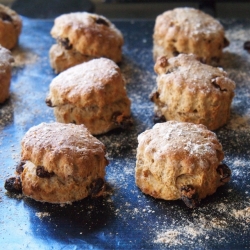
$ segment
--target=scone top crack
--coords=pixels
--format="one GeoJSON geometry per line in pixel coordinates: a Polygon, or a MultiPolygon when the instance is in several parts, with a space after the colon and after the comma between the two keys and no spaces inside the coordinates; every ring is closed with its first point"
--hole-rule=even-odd
{"type": "Polygon", "coordinates": [[[211,16],[197,9],[186,7],[183,8],[176,8],[163,13],[156,18],[153,37],[154,43],[154,47],[153,51],[155,60],[160,56],[164,55],[169,57],[178,55],[180,53],[184,53],[188,54],[191,53],[195,54],[205,63],[211,64],[218,63],[222,55],[222,49],[230,44],[225,35],[224,29],[220,22],[211,16]]]}
{"type": "Polygon", "coordinates": [[[105,168],[109,161],[105,158],[106,151],[105,146],[99,140],[92,136],[84,125],[65,124],[53,122],[55,123],[42,123],[30,129],[24,136],[21,144],[22,148],[21,157],[21,162],[16,169],[17,177],[6,181],[6,189],[10,191],[15,190],[11,186],[12,183],[17,185],[19,178],[21,183],[19,189],[25,195],[39,201],[54,203],[66,203],[80,200],[90,195],[96,194],[101,191],[104,184],[105,168]],[[97,190],[96,185],[100,188],[97,190]]]}
{"type": "Polygon", "coordinates": [[[138,137],[138,143],[136,169],[135,178],[136,176],[136,183],[143,192],[157,198],[168,200],[182,199],[188,207],[193,208],[197,206],[200,200],[214,193],[218,187],[229,181],[231,175],[231,171],[226,165],[221,163],[224,157],[222,146],[219,142],[215,134],[202,125],[172,121],[156,124],[153,128],[142,133],[138,137]]]}
{"type": "Polygon", "coordinates": [[[154,108],[155,112],[159,117],[164,116],[166,120],[174,120],[186,122],[190,122],[207,126],[210,130],[215,130],[226,124],[230,117],[230,113],[231,103],[234,96],[235,82],[228,77],[226,72],[221,68],[214,67],[200,62],[194,54],[181,54],[176,57],[168,58],[164,56],[158,58],[155,64],[154,69],[157,74],[157,89],[151,93],[151,99],[155,104],[154,108]]]}
{"type": "Polygon", "coordinates": [[[67,123],[84,124],[92,134],[100,134],[105,133],[115,128],[122,127],[126,125],[130,126],[132,122],[130,115],[130,108],[131,102],[127,96],[124,79],[119,68],[112,60],[104,58],[97,59],[94,59],[88,62],[77,65],[61,73],[53,79],[50,85],[50,90],[46,102],[48,106],[54,107],[54,110],[57,121],[67,123]]]}

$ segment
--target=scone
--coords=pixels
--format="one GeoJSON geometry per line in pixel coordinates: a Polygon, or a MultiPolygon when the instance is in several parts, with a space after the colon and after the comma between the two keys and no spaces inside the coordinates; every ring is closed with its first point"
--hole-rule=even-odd
{"type": "Polygon", "coordinates": [[[11,70],[12,68],[11,63],[14,62],[14,59],[11,53],[8,49],[6,49],[0,45],[0,103],[3,103],[9,96],[9,91],[11,79],[11,70]]]}
{"type": "Polygon", "coordinates": [[[63,123],[42,123],[29,129],[23,138],[22,143],[21,162],[16,171],[18,176],[6,180],[5,187],[8,191],[15,192],[21,192],[26,196],[38,201],[53,203],[68,203],[79,200],[91,195],[97,195],[101,192],[104,185],[105,169],[108,162],[105,156],[105,146],[99,140],[92,136],[84,125],[64,124],[63,123]]]}
{"type": "Polygon", "coordinates": [[[48,96],[46,100],[47,105],[53,107],[55,116],[58,122],[67,123],[84,124],[89,130],[94,135],[105,133],[113,129],[121,127],[126,127],[131,124],[130,109],[131,103],[127,95],[125,87],[125,82],[119,68],[112,60],[104,58],[99,58],[75,66],[68,69],[61,73],[52,80],[48,96]]]}
{"type": "Polygon", "coordinates": [[[1,4],[0,5],[0,44],[4,47],[8,49],[12,49],[13,48],[17,45],[20,33],[21,33],[22,25],[22,21],[19,15],[13,10],[8,7],[1,4]]]}
{"type": "Polygon", "coordinates": [[[193,208],[197,206],[200,200],[204,198],[208,195],[215,193],[217,188],[229,181],[231,175],[231,171],[226,165],[221,163],[224,157],[222,147],[214,133],[210,131],[203,125],[198,125],[191,123],[178,122],[173,121],[162,123],[158,123],[151,129],[145,131],[138,136],[138,146],[137,150],[135,176],[137,186],[145,193],[157,198],[168,200],[173,200],[182,199],[188,207],[193,208]]]}
{"type": "Polygon", "coordinates": [[[54,25],[51,30],[51,36],[57,40],[57,46],[53,45],[50,50],[50,62],[52,67],[55,71],[57,73],[61,72],[66,69],[77,64],[88,61],[95,58],[105,57],[110,59],[117,63],[121,61],[122,57],[122,47],[124,40],[121,32],[108,19],[103,16],[86,12],[78,12],[76,13],[64,14],[56,18],[54,22],[54,25]]]}
{"type": "Polygon", "coordinates": [[[222,55],[223,48],[229,45],[229,41],[226,39],[224,29],[220,22],[209,15],[199,10],[185,7],[186,8],[177,8],[165,12],[156,18],[153,37],[153,55],[155,60],[160,56],[166,56],[169,58],[177,55],[180,53],[184,53],[188,54],[192,53],[198,56],[201,61],[209,64],[218,63],[222,55]]]}
{"type": "Polygon", "coordinates": [[[227,77],[227,73],[220,68],[214,67],[204,64],[197,60],[195,55],[180,54],[177,57],[173,57],[169,59],[165,57],[158,58],[154,67],[156,73],[158,74],[157,79],[157,89],[151,93],[151,99],[154,103],[154,109],[155,113],[158,117],[162,117],[166,120],[173,120],[185,122],[189,122],[206,125],[211,130],[215,130],[226,124],[230,117],[230,109],[232,100],[234,96],[235,83],[227,77]]]}

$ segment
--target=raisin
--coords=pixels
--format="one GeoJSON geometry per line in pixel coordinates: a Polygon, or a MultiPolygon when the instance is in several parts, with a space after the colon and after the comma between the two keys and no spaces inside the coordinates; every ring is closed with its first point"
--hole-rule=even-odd
{"type": "Polygon", "coordinates": [[[24,168],[23,166],[25,165],[26,161],[21,161],[16,167],[16,171],[19,175],[20,174],[23,172],[24,168]]]}
{"type": "Polygon", "coordinates": [[[72,48],[72,44],[70,44],[70,42],[68,38],[59,38],[58,40],[61,45],[67,50],[73,49],[72,48]]]}
{"type": "Polygon", "coordinates": [[[46,98],[45,102],[48,107],[53,107],[51,100],[48,98],[46,98]]]}
{"type": "Polygon", "coordinates": [[[198,206],[200,202],[199,196],[198,195],[195,189],[192,185],[185,185],[181,187],[181,199],[183,200],[187,207],[192,208],[194,208],[198,206]]]}
{"type": "Polygon", "coordinates": [[[95,196],[99,196],[103,190],[104,188],[104,184],[105,184],[103,179],[101,178],[99,178],[97,179],[91,183],[90,190],[90,195],[94,197],[95,196]]]}
{"type": "Polygon", "coordinates": [[[41,178],[49,178],[55,174],[53,172],[51,173],[45,170],[43,166],[37,166],[36,171],[36,175],[41,178]]]}
{"type": "Polygon", "coordinates": [[[4,21],[12,22],[13,21],[11,17],[11,16],[8,15],[8,14],[1,12],[0,13],[0,19],[2,19],[4,21]]]}
{"type": "Polygon", "coordinates": [[[175,57],[179,55],[180,53],[176,50],[172,52],[173,56],[175,57]]]}
{"type": "Polygon", "coordinates": [[[166,119],[164,115],[162,115],[154,114],[153,120],[154,124],[159,123],[167,122],[166,121],[166,119]]]}
{"type": "Polygon", "coordinates": [[[224,47],[230,46],[229,45],[230,43],[228,39],[224,37],[224,47]]]}
{"type": "Polygon", "coordinates": [[[225,164],[220,164],[216,170],[217,172],[220,176],[220,180],[221,182],[226,183],[230,180],[231,176],[231,171],[229,167],[225,164]]]}
{"type": "Polygon", "coordinates": [[[159,93],[158,91],[153,91],[155,92],[152,92],[149,96],[150,101],[154,102],[155,100],[159,99],[160,94],[159,93]]]}
{"type": "Polygon", "coordinates": [[[243,46],[243,48],[249,52],[250,54],[250,41],[246,41],[243,46]]]}
{"type": "Polygon", "coordinates": [[[22,193],[22,185],[21,180],[19,176],[15,177],[12,177],[8,179],[5,181],[5,185],[4,186],[7,191],[14,193],[22,193]]]}
{"type": "Polygon", "coordinates": [[[95,20],[97,24],[104,25],[108,27],[109,27],[109,23],[105,20],[102,18],[98,18],[95,20]]]}

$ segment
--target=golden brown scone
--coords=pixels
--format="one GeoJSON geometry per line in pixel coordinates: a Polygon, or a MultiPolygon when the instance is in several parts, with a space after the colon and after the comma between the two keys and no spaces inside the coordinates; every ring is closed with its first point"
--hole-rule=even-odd
{"type": "Polygon", "coordinates": [[[55,123],[42,123],[29,129],[23,138],[22,143],[21,163],[16,170],[19,176],[8,179],[5,184],[5,188],[9,191],[15,191],[15,184],[12,190],[10,186],[19,180],[23,195],[30,197],[38,201],[54,203],[67,203],[79,200],[91,195],[94,196],[101,192],[104,184],[105,168],[108,162],[105,156],[105,146],[99,140],[92,136],[84,125],[65,124],[53,122],[55,123]]]}
{"type": "Polygon", "coordinates": [[[229,181],[231,175],[231,171],[226,165],[221,163],[224,157],[222,147],[214,133],[210,131],[203,125],[198,125],[190,123],[185,123],[173,121],[162,123],[158,123],[151,129],[145,131],[138,136],[138,142],[136,167],[135,172],[136,184],[144,193],[160,199],[171,200],[182,199],[188,207],[192,208],[198,205],[199,201],[209,195],[213,194],[218,187],[229,181]]]}
{"type": "Polygon", "coordinates": [[[13,10],[8,7],[1,4],[0,5],[0,44],[4,47],[8,49],[12,49],[13,48],[17,45],[19,36],[21,32],[22,26],[22,21],[19,15],[13,10]]]}
{"type": "Polygon", "coordinates": [[[122,57],[122,47],[124,40],[121,32],[108,19],[103,16],[86,12],[78,12],[76,13],[64,14],[56,18],[50,34],[57,40],[57,44],[62,48],[55,47],[50,50],[50,60],[52,68],[58,73],[72,66],[89,60],[89,58],[96,58],[105,57],[111,59],[117,63],[121,61],[122,57]],[[60,57],[63,57],[63,62],[60,62],[60,57]],[[56,49],[57,53],[54,53],[56,49]]]}
{"type": "Polygon", "coordinates": [[[94,59],[88,62],[77,65],[66,70],[53,79],[50,85],[50,90],[46,102],[48,106],[54,107],[54,112],[58,122],[68,123],[83,124],[88,128],[91,133],[95,135],[105,133],[112,129],[125,126],[131,124],[130,113],[130,106],[131,102],[127,96],[124,79],[119,68],[112,60],[104,58],[97,59],[94,59]]]}
{"type": "Polygon", "coordinates": [[[153,38],[154,45],[153,46],[153,54],[155,61],[160,56],[166,56],[169,58],[177,55],[180,53],[184,53],[188,54],[192,53],[198,56],[201,61],[209,64],[218,63],[222,55],[223,48],[229,45],[229,41],[225,37],[224,29],[220,22],[209,15],[199,10],[185,7],[186,8],[177,8],[165,12],[157,17],[155,24],[153,38]]]}
{"type": "Polygon", "coordinates": [[[156,62],[154,69],[157,74],[157,90],[151,94],[151,100],[155,103],[154,108],[155,112],[158,117],[164,116],[165,120],[173,120],[185,122],[189,122],[206,125],[211,130],[215,130],[226,124],[230,117],[230,108],[232,100],[234,96],[235,83],[227,77],[227,73],[220,68],[213,67],[202,63],[196,59],[195,55],[180,54],[179,56],[168,59],[165,57],[160,57],[156,62]]]}
{"type": "Polygon", "coordinates": [[[11,63],[14,62],[14,59],[11,53],[8,49],[6,49],[0,45],[0,103],[3,103],[9,96],[9,91],[11,79],[11,63]]]}

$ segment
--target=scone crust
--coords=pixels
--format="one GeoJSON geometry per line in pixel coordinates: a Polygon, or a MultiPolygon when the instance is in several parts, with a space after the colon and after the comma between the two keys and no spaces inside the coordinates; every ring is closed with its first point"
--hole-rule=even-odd
{"type": "Polygon", "coordinates": [[[74,49],[68,50],[64,49],[63,47],[58,44],[54,44],[50,49],[49,54],[50,59],[50,63],[51,67],[55,70],[55,73],[59,73],[73,66],[77,65],[81,63],[90,61],[90,60],[94,59],[93,57],[89,56],[83,55],[75,50],[74,49]]]}
{"type": "Polygon", "coordinates": [[[209,15],[199,10],[185,7],[186,8],[177,8],[165,12],[157,17],[155,24],[153,38],[154,43],[153,52],[155,61],[160,56],[164,56],[171,57],[179,53],[184,53],[188,54],[191,53],[195,54],[204,62],[210,64],[219,61],[222,55],[222,51],[229,43],[225,36],[224,28],[218,21],[209,15]]]}
{"type": "Polygon", "coordinates": [[[0,5],[0,44],[4,47],[8,49],[12,49],[13,48],[17,45],[19,36],[21,32],[22,26],[22,21],[19,15],[13,10],[8,7],[1,4],[0,5]]]}
{"type": "Polygon", "coordinates": [[[230,117],[230,109],[232,100],[234,96],[235,83],[227,77],[227,73],[220,68],[214,67],[201,63],[194,55],[180,54],[179,56],[168,59],[165,57],[158,58],[154,68],[157,75],[157,90],[152,99],[155,104],[155,111],[159,116],[163,115],[168,120],[173,120],[206,125],[209,129],[214,130],[226,124],[230,117]]]}
{"type": "Polygon", "coordinates": [[[22,161],[26,161],[21,177],[22,182],[23,194],[39,201],[44,201],[54,203],[64,203],[82,199],[86,197],[90,194],[90,187],[92,182],[100,178],[104,179],[107,160],[105,157],[105,146],[99,140],[92,136],[84,125],[64,124],[55,122],[53,123],[42,123],[30,129],[25,135],[21,143],[22,147],[21,157],[22,161]],[[36,175],[36,168],[41,165],[46,172],[53,173],[51,177],[47,178],[41,178],[36,175]]]}
{"type": "Polygon", "coordinates": [[[222,147],[214,133],[208,130],[205,126],[188,123],[184,123],[173,121],[156,124],[153,128],[142,133],[138,137],[137,159],[135,172],[136,184],[143,192],[157,198],[168,200],[175,200],[181,198],[180,188],[184,185],[190,185],[194,186],[198,193],[200,199],[204,198],[208,195],[213,194],[219,186],[224,184],[220,180],[220,176],[216,170],[218,166],[224,157],[222,147]]]}
{"type": "Polygon", "coordinates": [[[10,51],[1,46],[0,47],[0,103],[3,103],[9,96],[9,91],[11,79],[11,64],[14,60],[14,59],[10,51]]]}
{"type": "Polygon", "coordinates": [[[98,57],[106,57],[116,62],[121,62],[122,53],[123,37],[120,31],[106,18],[100,15],[95,14],[91,14],[87,12],[75,12],[77,13],[64,14],[56,18],[53,25],[51,32],[52,37],[53,37],[59,41],[64,39],[68,39],[69,45],[74,49],[80,53],[85,56],[98,57]]]}
{"type": "Polygon", "coordinates": [[[53,79],[50,85],[50,90],[47,99],[54,108],[57,121],[66,123],[73,122],[77,124],[85,124],[92,134],[99,134],[104,133],[116,127],[112,120],[112,116],[117,113],[127,117],[130,116],[130,105],[131,103],[127,95],[125,87],[125,82],[118,66],[111,60],[104,58],[98,58],[85,63],[80,64],[66,70],[53,79]]]}

